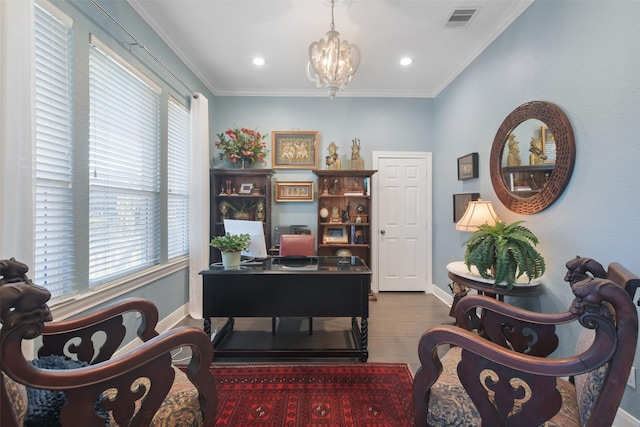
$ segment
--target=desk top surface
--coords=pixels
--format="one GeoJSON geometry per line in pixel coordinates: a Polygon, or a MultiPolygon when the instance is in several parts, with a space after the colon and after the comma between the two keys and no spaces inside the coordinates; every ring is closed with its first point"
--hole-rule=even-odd
{"type": "Polygon", "coordinates": [[[298,274],[302,273],[329,274],[371,274],[369,267],[358,257],[354,256],[348,257],[326,256],[303,257],[291,256],[285,256],[281,257],[272,257],[262,261],[255,261],[243,262],[238,270],[225,270],[221,263],[214,263],[207,269],[200,272],[201,275],[234,274],[298,274]]]}

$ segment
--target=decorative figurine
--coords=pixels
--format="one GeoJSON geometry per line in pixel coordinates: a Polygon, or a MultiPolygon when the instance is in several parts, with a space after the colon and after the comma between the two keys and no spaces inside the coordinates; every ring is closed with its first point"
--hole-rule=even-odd
{"type": "Polygon", "coordinates": [[[521,166],[521,161],[518,142],[516,139],[514,134],[510,134],[508,138],[508,148],[509,152],[507,158],[507,166],[521,166]]]}
{"type": "Polygon", "coordinates": [[[263,201],[259,201],[257,205],[255,215],[255,220],[258,221],[263,221],[264,223],[265,217],[265,206],[263,201]]]}
{"type": "Polygon", "coordinates": [[[322,193],[326,195],[327,193],[328,195],[328,186],[327,179],[324,179],[322,187],[322,193]]]}
{"type": "Polygon", "coordinates": [[[332,189],[331,190],[331,194],[336,195],[338,194],[339,190],[339,183],[338,179],[335,179],[333,183],[332,189]]]}
{"type": "Polygon", "coordinates": [[[547,157],[543,153],[542,146],[542,142],[540,138],[533,138],[532,136],[531,140],[530,147],[529,151],[531,152],[529,159],[529,165],[542,165],[547,157]]]}
{"type": "Polygon", "coordinates": [[[357,137],[352,140],[352,152],[350,166],[350,170],[364,170],[364,159],[360,155],[360,141],[357,137]]]}
{"type": "Polygon", "coordinates": [[[337,152],[338,146],[332,141],[328,148],[329,156],[326,156],[326,170],[341,170],[341,161],[337,152]]]}
{"type": "Polygon", "coordinates": [[[335,205],[332,209],[331,217],[330,218],[330,222],[337,222],[337,223],[341,222],[340,214],[339,212],[339,208],[336,206],[335,205]]]}
{"type": "Polygon", "coordinates": [[[220,211],[222,219],[230,219],[231,210],[232,211],[237,211],[237,209],[231,204],[227,202],[222,202],[220,205],[220,211]]]}
{"type": "Polygon", "coordinates": [[[349,221],[350,206],[351,205],[347,204],[346,209],[342,211],[342,222],[344,223],[348,223],[349,221]]]}

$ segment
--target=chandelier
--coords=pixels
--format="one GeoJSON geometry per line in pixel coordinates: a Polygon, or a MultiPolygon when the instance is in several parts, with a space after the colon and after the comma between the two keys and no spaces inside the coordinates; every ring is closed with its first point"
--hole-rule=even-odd
{"type": "Polygon", "coordinates": [[[307,67],[307,75],[310,80],[316,83],[316,87],[320,88],[327,87],[329,96],[332,100],[339,89],[344,89],[351,79],[353,75],[357,70],[360,62],[360,52],[357,46],[353,44],[349,44],[346,40],[340,40],[339,33],[335,31],[334,18],[334,0],[331,0],[331,22],[330,29],[323,38],[316,42],[311,43],[309,50],[309,61],[307,67]]]}

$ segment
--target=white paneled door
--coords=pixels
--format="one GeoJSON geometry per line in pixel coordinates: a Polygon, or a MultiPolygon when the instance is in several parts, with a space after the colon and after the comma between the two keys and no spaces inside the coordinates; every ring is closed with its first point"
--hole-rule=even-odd
{"type": "Polygon", "coordinates": [[[374,257],[377,252],[377,279],[379,291],[426,291],[431,283],[432,251],[431,244],[431,191],[431,153],[397,152],[373,152],[374,168],[379,171],[374,175],[375,181],[374,209],[378,212],[374,216],[377,220],[373,230],[377,235],[374,240],[374,257]]]}

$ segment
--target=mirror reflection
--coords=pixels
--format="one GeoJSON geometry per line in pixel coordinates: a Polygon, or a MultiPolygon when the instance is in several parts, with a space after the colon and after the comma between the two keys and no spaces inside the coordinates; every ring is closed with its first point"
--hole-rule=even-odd
{"type": "Polygon", "coordinates": [[[504,119],[497,132],[492,145],[490,159],[490,168],[491,182],[498,198],[506,207],[514,212],[525,214],[534,214],[547,208],[559,198],[570,180],[575,160],[575,143],[572,128],[567,117],[558,106],[545,101],[532,101],[521,105],[514,110],[504,119]]]}
{"type": "Polygon", "coordinates": [[[521,123],[508,135],[502,158],[502,178],[505,186],[513,193],[519,197],[527,198],[539,193],[548,183],[552,174],[555,163],[555,141],[551,132],[545,123],[537,119],[530,119],[521,123]]]}

